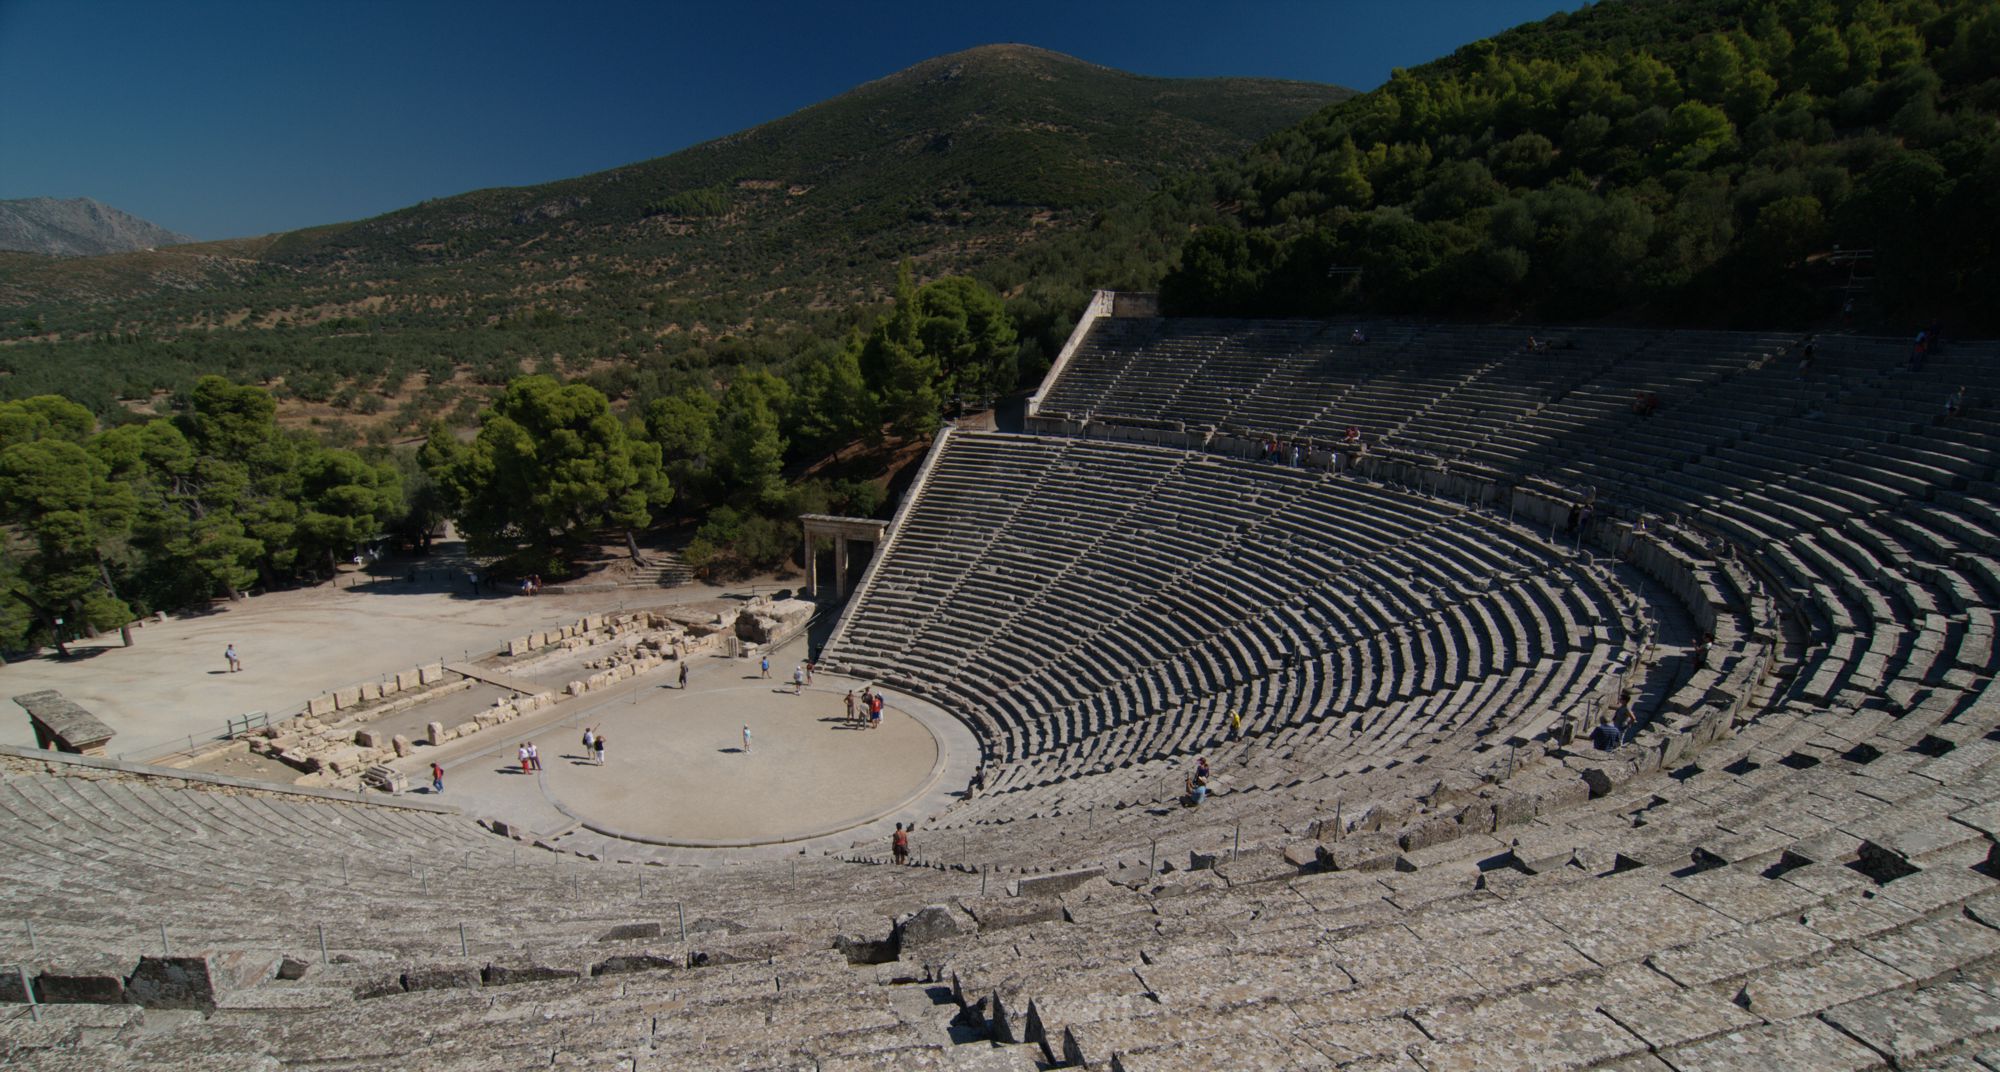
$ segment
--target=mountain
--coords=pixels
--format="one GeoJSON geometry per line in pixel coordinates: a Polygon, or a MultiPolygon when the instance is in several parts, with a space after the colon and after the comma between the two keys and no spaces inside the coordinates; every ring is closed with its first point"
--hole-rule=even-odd
{"type": "MultiPolygon", "coordinates": [[[[269,380],[325,397],[358,378],[396,384],[420,369],[438,386],[459,374],[499,384],[529,366],[667,371],[704,367],[715,339],[765,338],[774,331],[838,336],[857,305],[885,299],[905,258],[925,277],[969,271],[1055,234],[1083,228],[1107,208],[1142,200],[1165,181],[1244,148],[1351,91],[1325,85],[1246,79],[1175,80],[1136,76],[1031,47],[998,44],[933,59],[773,122],[653,160],[538,186],[473,191],[362,220],[253,239],[213,242],[80,262],[0,256],[0,342],[38,339],[35,354],[73,359],[44,362],[0,351],[6,393],[53,388],[59,378],[101,407],[111,396],[185,384],[198,371],[269,380]]],[[[764,341],[765,358],[797,348],[764,341]]]]}
{"type": "Polygon", "coordinates": [[[86,256],[127,252],[192,242],[192,236],[176,233],[92,199],[31,198],[0,201],[0,249],[60,256],[86,256]]]}

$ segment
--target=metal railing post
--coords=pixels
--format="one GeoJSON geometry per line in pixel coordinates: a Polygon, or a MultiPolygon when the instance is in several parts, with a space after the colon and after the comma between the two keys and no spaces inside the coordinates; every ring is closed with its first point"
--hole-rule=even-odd
{"type": "Polygon", "coordinates": [[[40,1006],[24,964],[17,964],[17,970],[23,990],[24,999],[29,1006],[32,1020],[38,1023],[41,1019],[40,1006]]]}

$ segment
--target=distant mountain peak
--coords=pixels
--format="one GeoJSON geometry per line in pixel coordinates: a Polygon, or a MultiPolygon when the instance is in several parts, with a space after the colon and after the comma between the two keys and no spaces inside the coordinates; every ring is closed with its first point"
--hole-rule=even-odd
{"type": "Polygon", "coordinates": [[[86,197],[64,199],[41,197],[0,201],[0,249],[63,256],[85,256],[126,252],[195,241],[191,236],[174,232],[118,209],[86,197]]]}

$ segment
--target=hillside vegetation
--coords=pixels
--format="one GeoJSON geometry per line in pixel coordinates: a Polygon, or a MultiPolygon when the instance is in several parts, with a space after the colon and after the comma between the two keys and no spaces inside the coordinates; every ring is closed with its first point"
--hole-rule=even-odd
{"type": "Polygon", "coordinates": [[[1483,40],[1285,130],[1178,196],[1219,206],[1228,219],[1190,239],[1161,293],[1169,308],[1185,312],[1312,313],[1356,309],[1461,317],[1622,318],[1758,326],[1808,322],[1838,311],[1852,281],[1861,316],[1909,322],[1942,317],[1964,332],[2000,326],[1995,218],[2000,218],[2000,3],[1989,0],[1663,0],[1603,3],[1483,40]],[[1834,252],[1872,251],[1856,262],[1834,252]]]}
{"type": "Polygon", "coordinates": [[[909,259],[925,279],[971,270],[1054,233],[1080,228],[1106,207],[1140,200],[1165,179],[1235,151],[1349,93],[1336,87],[1252,80],[1169,80],[1140,77],[1024,46],[992,46],[929,61],[772,123],[651,161],[541,186],[488,190],[427,202],[372,219],[273,236],[78,261],[0,255],[0,382],[8,398],[61,392],[109,415],[116,400],[184,388],[205,372],[280,387],[283,394],[363,412],[397,401],[411,405],[395,424],[405,432],[528,371],[586,375],[613,397],[649,398],[710,367],[783,362],[807,339],[841,335],[889,296],[898,262],[909,259]]]}

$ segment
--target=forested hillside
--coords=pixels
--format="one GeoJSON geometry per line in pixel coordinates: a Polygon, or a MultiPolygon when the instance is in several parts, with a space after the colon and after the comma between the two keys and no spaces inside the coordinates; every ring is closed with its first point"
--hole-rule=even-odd
{"type": "Polygon", "coordinates": [[[1184,312],[1311,313],[1358,309],[1455,317],[1620,318],[1749,326],[1807,323],[1837,313],[1852,286],[1859,316],[1879,322],[1945,320],[1961,333],[2000,327],[2000,274],[1993,271],[2000,214],[2000,1],[1978,0],[1655,0],[1606,3],[1515,29],[1424,66],[1277,134],[1180,197],[1217,206],[1227,220],[1192,237],[1161,289],[1168,308],[1184,312]]]}

